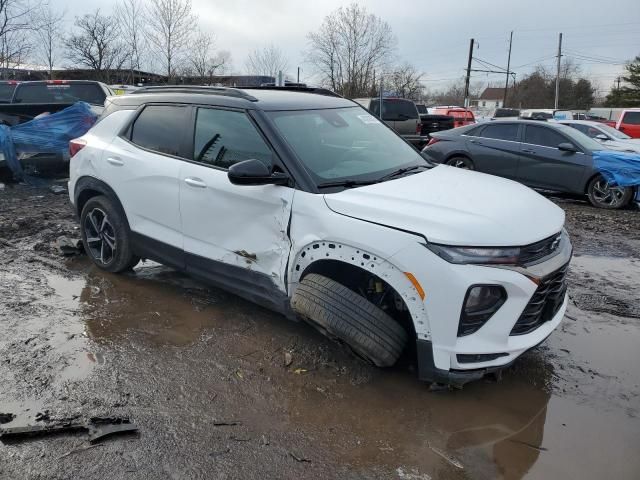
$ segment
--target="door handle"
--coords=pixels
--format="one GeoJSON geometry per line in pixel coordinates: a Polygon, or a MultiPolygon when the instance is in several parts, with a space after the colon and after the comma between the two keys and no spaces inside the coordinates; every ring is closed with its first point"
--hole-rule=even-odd
{"type": "Polygon", "coordinates": [[[114,157],[108,157],[107,160],[107,162],[115,166],[123,166],[124,164],[124,163],[121,159],[114,157]]]}
{"type": "Polygon", "coordinates": [[[198,178],[190,177],[188,177],[184,179],[184,180],[187,185],[198,188],[206,188],[207,186],[205,182],[198,178]]]}
{"type": "Polygon", "coordinates": [[[521,150],[524,154],[525,153],[535,154],[535,151],[528,149],[523,149],[521,150]]]}
{"type": "Polygon", "coordinates": [[[473,144],[480,145],[482,146],[483,144],[482,142],[475,140],[474,140],[469,141],[473,144]]]}

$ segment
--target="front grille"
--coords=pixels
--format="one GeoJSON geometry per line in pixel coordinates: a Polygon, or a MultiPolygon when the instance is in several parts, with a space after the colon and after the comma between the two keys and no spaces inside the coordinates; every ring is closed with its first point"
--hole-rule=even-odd
{"type": "Polygon", "coordinates": [[[569,265],[567,262],[563,267],[543,278],[537,289],[511,331],[510,335],[523,335],[531,332],[547,321],[551,320],[562,306],[567,288],[566,281],[566,276],[569,265]]]}
{"type": "Polygon", "coordinates": [[[522,264],[527,265],[531,264],[553,253],[560,246],[561,232],[538,242],[522,247],[519,260],[522,264]]]}

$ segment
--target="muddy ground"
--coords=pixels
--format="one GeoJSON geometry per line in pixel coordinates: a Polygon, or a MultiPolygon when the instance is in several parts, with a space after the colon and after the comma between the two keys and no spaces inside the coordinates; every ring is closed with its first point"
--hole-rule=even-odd
{"type": "Polygon", "coordinates": [[[115,437],[87,450],[86,434],[66,435],[0,445],[0,479],[236,479],[397,478],[401,479],[640,478],[640,301],[640,211],[599,211],[580,201],[556,200],[566,211],[575,250],[570,276],[571,305],[561,326],[543,345],[525,354],[498,382],[484,381],[468,385],[463,390],[434,392],[418,381],[410,361],[389,371],[368,367],[303,324],[295,323],[219,290],[209,288],[167,268],[146,262],[127,275],[109,275],[94,268],[85,256],[62,258],[55,244],[60,235],[78,238],[77,226],[65,195],[54,195],[46,189],[7,185],[0,193],[0,412],[14,412],[18,417],[8,426],[35,422],[36,415],[47,410],[50,417],[127,416],[141,428],[137,436],[115,437]],[[292,364],[285,366],[285,353],[290,353],[292,364]]]}

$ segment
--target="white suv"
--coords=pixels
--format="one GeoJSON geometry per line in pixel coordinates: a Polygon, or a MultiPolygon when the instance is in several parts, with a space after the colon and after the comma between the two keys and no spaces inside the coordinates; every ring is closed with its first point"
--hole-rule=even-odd
{"type": "Polygon", "coordinates": [[[357,354],[378,366],[391,366],[415,340],[421,380],[458,385],[510,364],[522,353],[543,341],[561,323],[567,303],[565,278],[572,251],[561,209],[530,189],[509,180],[445,166],[433,166],[399,136],[354,102],[332,95],[271,89],[172,88],[107,99],[104,116],[86,135],[71,142],[70,198],[80,218],[84,246],[94,263],[112,273],[132,268],[142,257],[159,261],[295,319],[304,319],[330,337],[347,345],[357,354]]]}

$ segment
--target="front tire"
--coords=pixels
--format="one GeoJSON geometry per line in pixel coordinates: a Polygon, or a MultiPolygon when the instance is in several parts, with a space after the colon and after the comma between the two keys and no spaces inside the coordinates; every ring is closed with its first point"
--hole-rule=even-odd
{"type": "Polygon", "coordinates": [[[294,311],[309,321],[328,337],[336,339],[346,344],[357,354],[379,367],[388,367],[393,365],[400,356],[407,342],[407,334],[400,324],[371,302],[337,282],[319,274],[311,273],[304,277],[295,292],[291,301],[294,311]]]}
{"type": "Polygon", "coordinates": [[[105,196],[97,196],[88,200],[82,210],[80,217],[82,240],[87,254],[99,268],[114,273],[120,272],[131,269],[141,260],[133,254],[130,241],[128,224],[124,215],[114,202],[105,196]]]}
{"type": "Polygon", "coordinates": [[[632,199],[634,191],[632,187],[620,187],[611,185],[602,175],[598,175],[589,182],[587,189],[587,195],[590,203],[597,208],[610,209],[618,209],[627,205],[632,199]]]}
{"type": "Polygon", "coordinates": [[[459,156],[447,160],[446,164],[454,167],[469,170],[475,170],[475,167],[472,161],[468,158],[459,156]]]}

